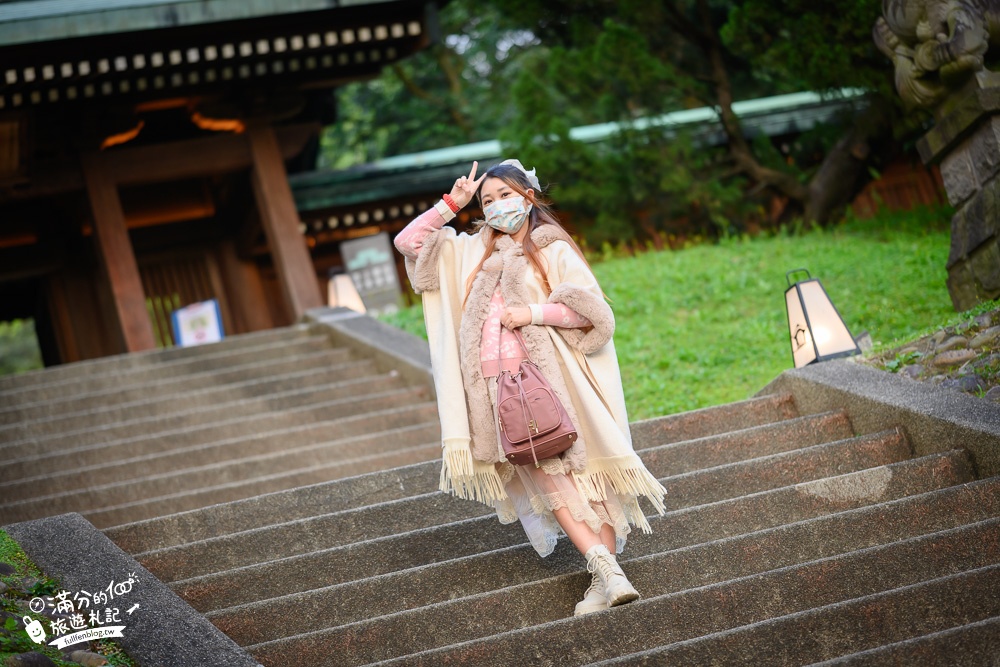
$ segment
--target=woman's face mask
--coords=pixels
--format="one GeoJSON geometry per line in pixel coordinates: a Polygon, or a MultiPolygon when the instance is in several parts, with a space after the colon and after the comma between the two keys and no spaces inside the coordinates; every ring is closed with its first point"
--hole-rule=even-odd
{"type": "Polygon", "coordinates": [[[507,197],[498,199],[484,207],[485,223],[502,233],[513,234],[519,230],[527,219],[533,205],[526,202],[524,197],[520,195],[512,195],[507,197]]]}

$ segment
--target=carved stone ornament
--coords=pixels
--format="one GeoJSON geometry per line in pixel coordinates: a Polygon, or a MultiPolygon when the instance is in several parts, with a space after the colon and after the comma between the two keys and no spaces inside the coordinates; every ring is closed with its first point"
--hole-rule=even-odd
{"type": "Polygon", "coordinates": [[[876,46],[894,63],[896,88],[906,104],[932,109],[938,106],[950,93],[962,87],[969,77],[986,69],[985,55],[991,45],[995,55],[1000,48],[1000,0],[882,0],[883,16],[876,21],[873,31],[876,46]]]}

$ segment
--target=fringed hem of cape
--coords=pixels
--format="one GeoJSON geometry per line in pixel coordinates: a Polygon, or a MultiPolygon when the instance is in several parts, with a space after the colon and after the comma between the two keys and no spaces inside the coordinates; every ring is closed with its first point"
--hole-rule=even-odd
{"type": "Polygon", "coordinates": [[[638,527],[645,533],[651,533],[652,529],[638,503],[638,497],[644,497],[648,499],[658,514],[662,516],[665,512],[664,498],[667,493],[666,489],[645,467],[635,454],[623,456],[589,460],[585,473],[572,473],[580,493],[589,500],[600,501],[607,499],[601,490],[607,486],[620,498],[629,522],[638,527]]]}
{"type": "MultiPolygon", "coordinates": [[[[638,502],[638,497],[646,497],[661,517],[665,512],[664,498],[668,491],[644,466],[637,455],[624,456],[591,460],[584,473],[570,473],[582,497],[589,501],[599,502],[607,500],[607,495],[600,490],[610,488],[619,498],[629,523],[649,534],[652,529],[638,502]]],[[[504,485],[504,481],[493,463],[481,462],[473,458],[467,449],[449,448],[444,451],[439,486],[440,491],[465,499],[480,502],[492,508],[508,498],[504,485]]]]}
{"type": "Polygon", "coordinates": [[[443,449],[442,466],[439,483],[439,490],[461,498],[480,502],[494,509],[498,503],[508,498],[503,481],[494,463],[479,461],[473,458],[468,447],[453,447],[443,449]]]}

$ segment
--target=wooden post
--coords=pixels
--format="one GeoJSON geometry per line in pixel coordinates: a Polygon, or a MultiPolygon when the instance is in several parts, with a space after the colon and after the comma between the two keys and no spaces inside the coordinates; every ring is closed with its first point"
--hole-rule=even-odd
{"type": "Polygon", "coordinates": [[[281,289],[294,319],[299,320],[308,309],[324,305],[318,282],[305,239],[299,231],[299,219],[279,146],[272,127],[266,125],[250,126],[247,133],[250,144],[252,164],[252,184],[257,205],[281,289]]]}
{"type": "Polygon", "coordinates": [[[238,257],[234,241],[227,239],[220,244],[219,251],[221,268],[226,289],[234,313],[234,317],[243,333],[273,328],[274,324],[268,309],[266,296],[258,269],[253,262],[243,261],[238,257]]]}
{"type": "Polygon", "coordinates": [[[90,153],[82,156],[83,172],[94,222],[94,229],[105,270],[109,280],[116,311],[127,351],[132,352],[156,348],[156,344],[152,326],[147,310],[144,292],[132,245],[129,237],[116,183],[109,173],[100,154],[90,153]]]}

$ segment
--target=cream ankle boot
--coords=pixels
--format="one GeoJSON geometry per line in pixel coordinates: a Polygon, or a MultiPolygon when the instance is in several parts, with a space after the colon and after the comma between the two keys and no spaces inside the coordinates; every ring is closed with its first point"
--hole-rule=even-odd
{"type": "Polygon", "coordinates": [[[625,576],[614,555],[610,554],[606,546],[602,544],[590,548],[585,555],[588,571],[598,576],[604,587],[605,596],[609,607],[620,605],[639,599],[639,594],[625,576]]]}
{"type": "Polygon", "coordinates": [[[604,583],[596,573],[592,573],[592,581],[585,593],[583,600],[576,604],[574,615],[579,616],[603,610],[608,608],[608,603],[605,593],[604,583]]]}

